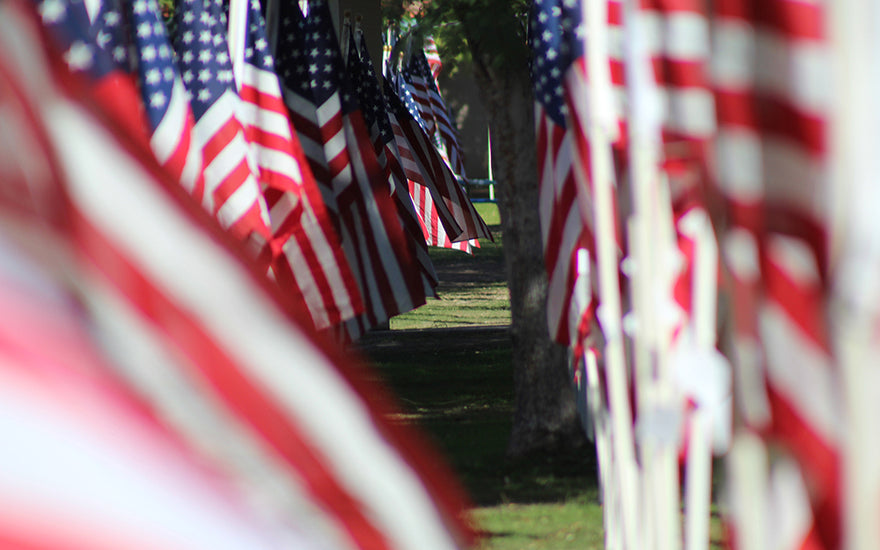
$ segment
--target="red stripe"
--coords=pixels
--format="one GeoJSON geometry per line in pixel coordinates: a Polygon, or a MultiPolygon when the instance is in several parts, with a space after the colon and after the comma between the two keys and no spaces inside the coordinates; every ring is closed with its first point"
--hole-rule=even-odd
{"type": "Polygon", "coordinates": [[[357,499],[348,493],[324,465],[328,463],[319,450],[311,445],[307,436],[270,396],[252,384],[244,366],[236,363],[209,335],[198,320],[180,308],[138,270],[123,253],[79,212],[74,211],[74,218],[79,231],[76,238],[83,250],[108,279],[145,317],[163,330],[164,335],[190,359],[190,364],[211,385],[218,399],[226,405],[236,417],[245,422],[291,467],[299,472],[298,479],[325,509],[332,511],[362,548],[391,548],[379,529],[365,516],[357,499]],[[173,325],[174,331],[166,330],[173,325]]]}
{"type": "Polygon", "coordinates": [[[205,168],[211,164],[211,163],[242,130],[240,123],[235,118],[230,116],[230,117],[219,130],[212,135],[202,147],[205,168]]]}

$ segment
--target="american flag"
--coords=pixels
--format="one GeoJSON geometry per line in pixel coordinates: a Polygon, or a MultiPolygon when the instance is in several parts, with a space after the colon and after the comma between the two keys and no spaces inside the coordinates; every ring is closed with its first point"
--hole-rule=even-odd
{"type": "Polygon", "coordinates": [[[423,75],[414,71],[415,67],[412,64],[412,58],[410,58],[397,75],[397,82],[400,89],[405,90],[401,95],[413,114],[423,127],[427,135],[433,140],[438,139],[437,130],[437,124],[427,82],[423,75]]]}
{"type": "Polygon", "coordinates": [[[294,4],[282,6],[281,15],[282,34],[287,38],[279,47],[279,65],[287,103],[291,110],[293,122],[317,180],[321,183],[326,206],[336,215],[344,249],[359,282],[366,307],[366,315],[345,327],[350,337],[357,337],[361,331],[425,303],[425,297],[419,270],[415,269],[411,249],[390,193],[390,186],[379,165],[357,100],[344,75],[344,65],[326,2],[314,2],[309,5],[309,17],[305,19],[294,4]]]}
{"type": "Polygon", "coordinates": [[[409,66],[409,73],[413,81],[419,83],[417,89],[424,88],[430,100],[431,111],[436,122],[437,135],[434,140],[439,142],[453,172],[461,178],[465,178],[464,157],[458,138],[456,129],[450,117],[448,109],[441,95],[436,81],[432,75],[430,67],[424,51],[412,51],[409,66]]]}
{"type": "Polygon", "coordinates": [[[155,0],[137,0],[133,2],[122,2],[118,0],[107,0],[102,3],[92,27],[101,48],[108,52],[122,70],[131,70],[136,74],[149,127],[151,147],[159,162],[200,202],[204,193],[201,149],[192,145],[192,133],[195,121],[182,80],[173,57],[173,50],[155,0]]]}
{"type": "MultiPolygon", "coordinates": [[[[0,505],[0,535],[22,535],[27,543],[51,540],[55,547],[92,546],[98,540],[116,548],[155,543],[175,547],[203,541],[205,547],[262,547],[276,542],[312,544],[317,548],[452,549],[468,538],[455,482],[443,465],[428,454],[409,427],[389,422],[382,390],[363,381],[365,366],[331,346],[300,320],[300,314],[245,263],[240,245],[191,200],[155,161],[149,150],[102,123],[103,110],[59,62],[58,50],[46,51],[32,6],[11,0],[0,5],[0,107],[7,116],[1,135],[12,126],[20,140],[12,144],[27,155],[0,155],[0,186],[0,205],[6,221],[20,223],[23,231],[3,231],[4,238],[43,239],[38,258],[47,259],[45,249],[61,251],[51,262],[67,290],[76,293],[76,315],[89,331],[52,331],[52,345],[45,346],[45,324],[27,325],[40,335],[33,359],[50,358],[21,370],[3,363],[4,397],[0,423],[2,433],[43,420],[57,429],[50,435],[97,446],[61,445],[44,431],[29,432],[22,442],[43,447],[19,447],[0,456],[0,472],[23,472],[23,477],[0,475],[5,497],[0,505]],[[138,400],[138,406],[111,408],[101,387],[80,385],[77,371],[62,368],[74,358],[57,350],[70,351],[81,336],[99,344],[110,366],[113,388],[138,400]],[[100,472],[88,451],[112,458],[119,467],[100,472]],[[64,376],[56,386],[63,402],[47,394],[58,379],[33,372],[34,367],[64,376]],[[122,498],[110,481],[138,484],[122,498]],[[23,505],[39,505],[38,511],[10,504],[10,484],[23,505]],[[59,483],[46,484],[41,474],[58,476],[59,483]],[[34,193],[24,196],[16,192],[26,183],[34,193]],[[59,476],[65,472],[90,474],[87,478],[59,476]],[[32,463],[23,459],[32,450],[38,451],[32,463]],[[70,499],[57,497],[71,487],[70,499]],[[181,451],[194,459],[178,461],[181,451]],[[80,481],[98,484],[78,489],[80,481]],[[174,434],[152,440],[150,434],[174,434]]],[[[49,315],[44,322],[63,324],[64,316],[49,315]]]]}
{"type": "Polygon", "coordinates": [[[255,256],[265,256],[265,247],[271,244],[270,216],[258,182],[259,169],[252,160],[241,122],[237,119],[240,100],[236,90],[227,42],[222,5],[218,0],[185,0],[176,9],[177,31],[173,41],[184,84],[188,92],[196,122],[193,131],[193,143],[203,153],[205,192],[201,202],[207,210],[216,216],[221,225],[247,244],[255,256]]]}
{"type": "Polygon", "coordinates": [[[275,72],[275,64],[266,36],[265,25],[258,0],[250,0],[248,7],[248,24],[244,45],[244,63],[239,93],[242,101],[239,117],[259,169],[259,177],[271,220],[272,238],[280,252],[272,261],[273,274],[281,289],[302,295],[316,328],[327,328],[363,313],[363,305],[356,281],[340,244],[339,238],[298,140],[291,127],[288,108],[284,103],[279,80],[275,72]]]}
{"type": "MultiPolygon", "coordinates": [[[[569,71],[576,71],[575,61],[581,54],[580,40],[573,33],[572,21],[563,19],[561,2],[553,0],[536,0],[531,13],[529,31],[532,60],[532,75],[536,102],[535,107],[540,197],[539,208],[544,246],[544,258],[549,281],[547,314],[550,333],[557,342],[576,348],[581,345],[591,323],[593,303],[590,276],[593,253],[592,218],[584,218],[582,212],[589,214],[590,210],[578,208],[578,191],[574,172],[575,162],[574,133],[567,121],[569,114],[566,102],[566,76],[569,71]]],[[[570,9],[565,11],[567,17],[573,17],[570,9]]]]}
{"type": "MultiPolygon", "coordinates": [[[[429,188],[434,205],[446,232],[453,241],[483,238],[492,238],[490,232],[457,179],[398,94],[386,78],[385,83],[385,95],[391,108],[390,115],[398,144],[406,143],[417,170],[413,170],[408,158],[403,160],[408,179],[429,188]]],[[[427,217],[422,218],[427,223],[427,217]]]]}
{"type": "Polygon", "coordinates": [[[721,240],[726,246],[726,259],[740,295],[736,301],[736,348],[753,353],[736,353],[736,367],[756,381],[743,392],[742,413],[746,429],[761,431],[774,453],[785,453],[794,458],[810,490],[809,496],[817,533],[825,548],[839,547],[841,527],[841,435],[842,405],[838,391],[839,373],[834,367],[827,317],[827,205],[828,121],[831,99],[825,91],[830,80],[825,5],[784,0],[757,2],[745,0],[720,3],[714,6],[713,82],[716,96],[718,123],[717,153],[718,187],[726,202],[729,224],[721,240]]]}
{"type": "Polygon", "coordinates": [[[125,62],[122,66],[104,48],[100,47],[83,0],[41,0],[34,2],[46,27],[51,30],[50,38],[63,53],[62,58],[72,72],[84,75],[94,97],[108,108],[108,112],[118,124],[125,126],[132,139],[148,141],[148,127],[136,81],[126,57],[127,50],[114,52],[125,62]]]}
{"type": "Polygon", "coordinates": [[[362,29],[358,27],[350,33],[347,69],[353,85],[357,91],[358,99],[363,108],[364,119],[369,129],[377,157],[386,177],[391,183],[391,191],[406,232],[414,244],[415,255],[421,269],[426,295],[434,296],[438,279],[428,252],[427,243],[423,235],[421,224],[410,195],[406,177],[390,120],[388,116],[388,105],[383,95],[373,67],[362,29]]]}
{"type": "Polygon", "coordinates": [[[426,36],[424,40],[424,51],[429,65],[430,65],[432,76],[436,82],[442,69],[442,63],[436,43],[432,36],[426,36]]]}

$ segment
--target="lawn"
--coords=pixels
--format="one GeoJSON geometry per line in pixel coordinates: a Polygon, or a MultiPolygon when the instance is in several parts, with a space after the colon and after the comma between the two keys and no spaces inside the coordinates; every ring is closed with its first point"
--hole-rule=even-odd
{"type": "MultiPolygon", "coordinates": [[[[468,517],[481,537],[473,550],[534,550],[597,549],[604,548],[602,515],[596,480],[595,461],[590,450],[573,456],[537,456],[515,462],[504,458],[513,410],[513,393],[509,332],[510,316],[497,207],[487,202],[475,205],[494,233],[496,243],[483,242],[472,256],[459,251],[430,249],[440,279],[439,298],[390,322],[390,330],[376,331],[365,336],[361,345],[391,389],[397,394],[403,411],[395,420],[418,424],[444,453],[474,502],[468,517]]],[[[720,548],[721,528],[716,517],[712,526],[713,548],[720,548]]]]}

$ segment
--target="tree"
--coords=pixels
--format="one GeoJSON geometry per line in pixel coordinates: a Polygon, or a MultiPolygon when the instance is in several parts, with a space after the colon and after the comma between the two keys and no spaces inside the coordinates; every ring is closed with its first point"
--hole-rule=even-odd
{"type": "MultiPolygon", "coordinates": [[[[489,113],[498,185],[498,204],[501,217],[511,308],[511,325],[515,402],[513,425],[508,447],[508,456],[518,457],[536,452],[582,447],[584,442],[567,368],[567,350],[550,339],[546,317],[547,282],[538,210],[538,191],[533,98],[529,74],[526,29],[527,2],[523,0],[433,0],[418,2],[422,17],[419,32],[432,32],[443,47],[444,68],[453,60],[461,66],[470,66],[480,92],[480,101],[489,113]]],[[[403,11],[399,3],[382,2],[387,15],[400,15],[403,11]]]]}

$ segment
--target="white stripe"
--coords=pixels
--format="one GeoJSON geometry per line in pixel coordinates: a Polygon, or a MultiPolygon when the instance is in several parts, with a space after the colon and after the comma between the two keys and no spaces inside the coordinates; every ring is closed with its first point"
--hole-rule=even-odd
{"type": "Polygon", "coordinates": [[[242,100],[238,112],[238,117],[243,126],[256,128],[266,133],[281,137],[281,138],[290,139],[291,135],[290,127],[291,125],[286,113],[281,113],[269,109],[263,108],[258,105],[242,100]]]}
{"type": "Polygon", "coordinates": [[[757,34],[758,51],[756,73],[756,88],[769,91],[790,102],[800,109],[814,115],[822,115],[828,110],[832,100],[831,93],[832,87],[828,85],[831,78],[830,56],[827,47],[821,43],[807,40],[795,40],[779,34],[764,31],[757,34]]]}
{"type": "Polygon", "coordinates": [[[308,99],[304,98],[289,88],[283,88],[283,94],[284,102],[292,112],[317,126],[318,124],[315,107],[308,99]]]}
{"type": "Polygon", "coordinates": [[[256,143],[251,145],[252,149],[256,152],[258,163],[261,168],[267,169],[287,176],[293,179],[296,183],[301,184],[303,179],[298,160],[289,154],[285,152],[274,149],[256,143]]]}
{"type": "Polygon", "coordinates": [[[755,283],[760,276],[760,270],[758,246],[756,240],[748,231],[738,228],[733,228],[726,232],[723,239],[723,246],[724,260],[734,277],[748,283],[755,283]]]}
{"type": "MultiPolygon", "coordinates": [[[[351,165],[365,200],[366,211],[371,232],[371,235],[361,235],[358,240],[373,239],[380,255],[381,269],[386,276],[391,287],[395,303],[399,305],[402,311],[406,311],[414,307],[399,263],[397,259],[399,254],[393,247],[383,223],[383,213],[378,209],[378,204],[373,198],[370,177],[359,151],[355,150],[350,156],[351,165]]],[[[348,142],[357,150],[358,141],[350,122],[346,118],[345,125],[345,131],[348,142]]],[[[390,213],[394,218],[394,223],[399,223],[396,209],[390,213]]],[[[362,253],[369,257],[368,249],[363,248],[362,253]]],[[[381,303],[381,298],[375,303],[381,303]]]]}
{"type": "Polygon", "coordinates": [[[792,238],[779,235],[771,235],[766,244],[768,252],[774,262],[779,264],[798,286],[817,288],[820,284],[820,276],[816,258],[811,249],[800,239],[792,238]]]}
{"type": "Polygon", "coordinates": [[[768,134],[763,137],[763,162],[766,200],[771,203],[778,203],[788,207],[793,206],[801,211],[812,215],[818,220],[823,220],[828,212],[827,204],[829,199],[827,185],[828,166],[822,160],[811,155],[801,147],[784,139],[780,139],[768,134]]]}
{"type": "Polygon", "coordinates": [[[289,474],[289,467],[281,463],[278,456],[268,451],[250,427],[231,414],[223,405],[213,398],[214,391],[194,369],[181,365],[181,358],[167,349],[167,338],[142,319],[123,298],[95,279],[86,279],[90,309],[101,331],[105,350],[114,360],[126,380],[162,414],[164,420],[206,456],[234,474],[237,487],[259,513],[275,521],[292,521],[318,540],[325,539],[344,548],[353,547],[353,542],[343,537],[344,529],[306,497],[308,493],[301,480],[289,474]],[[279,512],[288,516],[278,517],[279,512]]]}
{"type": "Polygon", "coordinates": [[[183,86],[179,79],[175,77],[168,109],[150,139],[150,145],[160,164],[164,164],[173,155],[180,143],[187,119],[187,114],[189,110],[189,106],[183,86]]]}
{"type": "Polygon", "coordinates": [[[243,76],[243,83],[258,90],[262,93],[281,98],[281,86],[278,77],[275,72],[265,70],[250,64],[246,64],[243,76]]]}
{"type": "Polygon", "coordinates": [[[82,131],[86,123],[77,112],[60,106],[47,110],[56,142],[66,142],[61,158],[70,172],[71,197],[101,231],[118,239],[115,244],[133,258],[138,268],[159,285],[170,299],[199,317],[214,341],[224,346],[238,364],[246,365],[262,389],[275,397],[328,458],[328,465],[402,548],[430,550],[457,547],[415,474],[376,429],[366,409],[335,370],[276,309],[268,296],[256,290],[248,271],[177,217],[177,211],[138,167],[125,158],[103,158],[104,169],[97,172],[81,160],[96,150],[113,150],[113,140],[107,135],[82,131]],[[163,231],[159,233],[138,230],[143,227],[152,227],[155,219],[163,220],[163,231]],[[119,174],[125,174],[129,186],[111,185],[119,174]],[[290,369],[290,359],[300,357],[299,368],[290,369]],[[66,137],[72,134],[82,138],[73,142],[66,137]],[[181,273],[180,265],[192,267],[181,273]]]}
{"type": "Polygon", "coordinates": [[[691,137],[706,139],[712,136],[716,129],[716,113],[714,95],[706,88],[693,88],[671,87],[667,86],[660,89],[663,99],[666,104],[666,119],[665,124],[667,128],[683,133],[691,137]]]}
{"type": "Polygon", "coordinates": [[[322,149],[324,155],[325,161],[327,165],[341,153],[346,150],[346,137],[344,128],[340,127],[339,131],[324,142],[322,149]]]}
{"type": "Polygon", "coordinates": [[[781,394],[827,445],[835,446],[842,421],[836,399],[839,394],[837,382],[827,353],[816,346],[812,339],[803,334],[778,304],[770,302],[763,305],[760,312],[760,325],[767,361],[768,380],[777,392],[781,394]]]}
{"type": "Polygon", "coordinates": [[[692,11],[673,11],[666,13],[663,29],[664,35],[664,44],[663,53],[670,58],[679,61],[699,61],[708,60],[710,54],[709,47],[710,42],[707,18],[700,14],[692,11]]]}
{"type": "Polygon", "coordinates": [[[761,200],[764,194],[761,143],[759,135],[751,129],[724,126],[719,129],[716,139],[716,153],[718,166],[717,173],[719,184],[725,195],[741,203],[752,204],[761,200]]]}
{"type": "Polygon", "coordinates": [[[713,42],[712,49],[715,53],[711,57],[711,70],[713,82],[723,90],[749,90],[753,87],[755,62],[755,32],[753,26],[737,19],[718,17],[713,23],[713,42]]]}
{"type": "Polygon", "coordinates": [[[237,222],[256,204],[261,211],[260,215],[267,227],[271,224],[268,218],[268,213],[256,179],[252,176],[248,176],[225,201],[218,210],[216,215],[222,226],[226,228],[230,227],[237,222]]]}
{"type": "Polygon", "coordinates": [[[767,499],[768,503],[767,510],[770,515],[766,524],[772,527],[768,532],[767,549],[772,550],[796,550],[804,548],[804,542],[812,529],[814,522],[810,504],[810,498],[802,476],[796,464],[788,457],[784,455],[775,460],[770,474],[767,499]]]}
{"type": "Polygon", "coordinates": [[[341,115],[341,105],[338,93],[334,93],[321,105],[317,107],[312,107],[316,114],[316,118],[318,125],[322,127],[334,118],[341,115]]]}
{"type": "MultiPolygon", "coordinates": [[[[0,435],[5,443],[0,472],[0,488],[7,503],[39,504],[39,520],[22,512],[21,522],[32,527],[58,522],[55,529],[85,532],[99,538],[102,531],[117,536],[140,536],[161,546],[176,547],[196,546],[223,549],[273,548],[280,542],[278,529],[245,519],[245,514],[226,504],[227,497],[208,484],[206,476],[193,468],[169,447],[112,405],[99,394],[80,395],[69,390],[60,396],[10,376],[6,369],[19,367],[14,365],[0,369],[4,397],[0,401],[0,435]]],[[[17,515],[16,508],[3,506],[2,516],[17,515]]]]}
{"type": "Polygon", "coordinates": [[[194,133],[201,148],[234,117],[237,105],[240,101],[236,93],[230,90],[226,90],[221,96],[203,115],[195,124],[194,133]]]}

